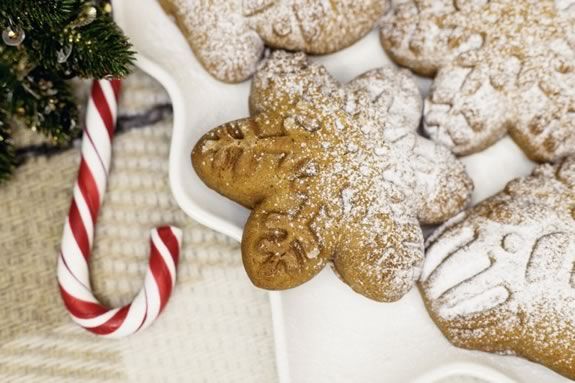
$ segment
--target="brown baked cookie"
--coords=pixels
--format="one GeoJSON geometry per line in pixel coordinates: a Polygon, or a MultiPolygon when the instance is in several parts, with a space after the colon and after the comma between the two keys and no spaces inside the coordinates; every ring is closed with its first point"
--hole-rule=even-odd
{"type": "Polygon", "coordinates": [[[378,301],[395,301],[405,294],[418,278],[423,255],[423,237],[419,223],[436,223],[444,221],[465,207],[473,186],[463,167],[447,149],[416,134],[422,105],[417,87],[410,73],[392,68],[374,69],[341,86],[321,65],[309,63],[305,55],[276,51],[261,67],[254,78],[250,100],[252,117],[222,125],[205,135],[196,145],[192,154],[193,165],[200,178],[211,188],[248,208],[253,210],[244,230],[242,253],[246,270],[255,285],[268,289],[286,289],[300,285],[315,276],[328,262],[332,262],[339,276],[357,292],[378,301]]]}
{"type": "Polygon", "coordinates": [[[530,177],[517,179],[508,184],[505,190],[449,222],[430,240],[421,278],[420,287],[429,312],[446,337],[456,346],[497,353],[518,355],[544,365],[575,380],[575,158],[570,157],[554,165],[540,165],[530,177]]]}
{"type": "Polygon", "coordinates": [[[211,75],[222,81],[231,82],[240,82],[251,76],[255,71],[264,49],[264,44],[271,47],[317,54],[325,54],[345,48],[361,38],[371,30],[384,14],[389,0],[193,0],[159,0],[167,12],[173,15],[198,59],[211,75]]]}
{"type": "Polygon", "coordinates": [[[386,51],[399,63],[425,75],[436,75],[431,93],[425,103],[424,128],[431,138],[449,147],[458,155],[467,155],[481,150],[493,144],[508,132],[531,159],[538,161],[552,161],[575,152],[575,0],[392,0],[392,7],[383,19],[381,38],[386,51]]]}

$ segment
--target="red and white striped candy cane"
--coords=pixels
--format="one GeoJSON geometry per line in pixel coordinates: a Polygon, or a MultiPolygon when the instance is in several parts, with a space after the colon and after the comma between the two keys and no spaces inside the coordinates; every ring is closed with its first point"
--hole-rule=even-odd
{"type": "Polygon", "coordinates": [[[118,80],[101,80],[93,82],[86,119],[78,178],[73,191],[73,198],[67,220],[64,227],[60,257],[58,263],[58,281],[63,301],[73,320],[82,327],[96,334],[115,338],[130,335],[149,326],[157,317],[165,306],[174,287],[178,262],[181,246],[181,231],[175,227],[167,226],[156,228],[151,233],[149,265],[143,287],[131,303],[121,308],[109,309],[100,303],[93,295],[90,282],[89,260],[94,238],[94,230],[100,206],[105,193],[111,158],[111,147],[116,125],[118,97],[122,83],[118,80]]]}

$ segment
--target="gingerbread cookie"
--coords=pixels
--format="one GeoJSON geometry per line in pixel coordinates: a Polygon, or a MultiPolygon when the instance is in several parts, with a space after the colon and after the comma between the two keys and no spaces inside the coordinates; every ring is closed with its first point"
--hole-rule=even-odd
{"type": "Polygon", "coordinates": [[[450,341],[458,347],[521,356],[544,365],[572,379],[575,375],[575,158],[570,157],[554,165],[540,165],[530,177],[515,180],[508,184],[505,190],[448,223],[430,241],[421,277],[420,287],[428,309],[435,322],[450,341]]]}
{"type": "Polygon", "coordinates": [[[444,221],[465,207],[473,187],[462,164],[445,148],[417,135],[416,131],[420,120],[421,99],[412,75],[389,67],[368,71],[346,85],[341,85],[320,65],[309,63],[305,55],[276,51],[259,70],[253,81],[250,102],[252,117],[222,125],[205,135],[196,145],[192,154],[193,165],[200,178],[211,188],[248,208],[253,210],[244,230],[242,253],[247,273],[255,285],[268,289],[286,289],[300,285],[319,273],[327,263],[331,262],[339,276],[357,292],[378,301],[395,301],[405,294],[418,278],[423,255],[423,237],[419,223],[436,223],[444,221]]]}
{"type": "Polygon", "coordinates": [[[210,74],[220,80],[228,82],[241,82],[253,74],[264,50],[264,44],[271,47],[317,54],[326,54],[347,47],[368,33],[382,17],[388,4],[387,0],[212,0],[159,0],[167,12],[173,15],[188,41],[196,56],[210,74]]]}
{"type": "Polygon", "coordinates": [[[448,146],[458,155],[467,155],[481,150],[491,145],[508,132],[530,158],[537,161],[552,161],[575,152],[575,0],[393,0],[391,9],[384,17],[381,37],[384,47],[397,62],[425,75],[437,74],[430,95],[425,103],[424,130],[436,141],[448,146]]]}

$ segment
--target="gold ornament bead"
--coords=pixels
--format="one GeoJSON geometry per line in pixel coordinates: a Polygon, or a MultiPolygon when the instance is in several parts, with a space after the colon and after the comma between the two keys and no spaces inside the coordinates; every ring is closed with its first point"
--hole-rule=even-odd
{"type": "Polygon", "coordinates": [[[90,5],[89,5],[84,7],[84,8],[80,13],[78,17],[72,22],[70,26],[73,28],[76,28],[85,26],[91,23],[96,19],[97,15],[97,10],[94,6],[90,5]]]}
{"type": "Polygon", "coordinates": [[[9,46],[19,46],[24,40],[26,35],[23,29],[19,27],[7,27],[2,33],[2,39],[5,44],[9,46]]]}

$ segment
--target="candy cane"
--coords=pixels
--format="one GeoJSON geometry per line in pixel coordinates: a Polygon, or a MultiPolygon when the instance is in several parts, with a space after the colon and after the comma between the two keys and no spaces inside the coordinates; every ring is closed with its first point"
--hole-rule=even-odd
{"type": "Polygon", "coordinates": [[[116,338],[132,334],[149,326],[157,317],[165,306],[174,287],[178,262],[181,246],[181,231],[175,227],[167,226],[156,228],[151,233],[149,264],[143,287],[131,303],[120,308],[109,309],[100,303],[94,296],[91,289],[89,263],[94,237],[94,230],[100,206],[105,193],[111,158],[111,146],[116,124],[118,98],[121,84],[119,80],[101,80],[93,82],[87,113],[78,178],[73,191],[73,198],[67,220],[65,224],[58,264],[58,281],[62,298],[69,313],[76,323],[95,334],[116,338]]]}

